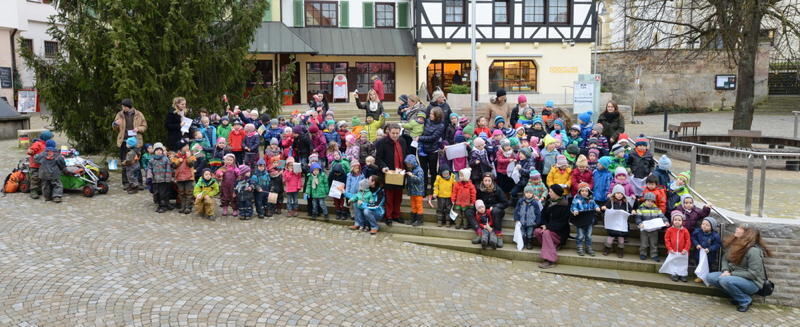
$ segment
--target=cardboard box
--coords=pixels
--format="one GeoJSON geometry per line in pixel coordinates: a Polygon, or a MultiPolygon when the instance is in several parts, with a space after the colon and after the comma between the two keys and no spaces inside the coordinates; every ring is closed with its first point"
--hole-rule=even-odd
{"type": "Polygon", "coordinates": [[[388,171],[385,175],[385,183],[391,185],[397,185],[402,186],[404,181],[404,176],[405,176],[404,172],[392,171],[388,171]]]}

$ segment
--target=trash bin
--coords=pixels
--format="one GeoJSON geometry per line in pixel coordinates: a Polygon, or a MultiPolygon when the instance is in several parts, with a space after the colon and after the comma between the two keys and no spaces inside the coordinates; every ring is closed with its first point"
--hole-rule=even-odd
{"type": "Polygon", "coordinates": [[[283,93],[283,105],[292,105],[293,103],[293,94],[292,90],[286,89],[287,90],[283,90],[282,95],[283,93]]]}

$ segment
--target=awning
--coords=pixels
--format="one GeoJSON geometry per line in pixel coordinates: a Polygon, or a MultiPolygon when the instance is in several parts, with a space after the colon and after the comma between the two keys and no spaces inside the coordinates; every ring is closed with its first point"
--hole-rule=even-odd
{"type": "Polygon", "coordinates": [[[281,22],[265,22],[257,29],[254,39],[249,48],[249,53],[316,53],[316,51],[281,22]]]}
{"type": "Polygon", "coordinates": [[[416,56],[415,45],[409,29],[379,29],[307,27],[303,28],[288,28],[281,22],[266,22],[257,29],[255,38],[250,47],[250,53],[309,53],[319,55],[358,56],[416,56]]]}

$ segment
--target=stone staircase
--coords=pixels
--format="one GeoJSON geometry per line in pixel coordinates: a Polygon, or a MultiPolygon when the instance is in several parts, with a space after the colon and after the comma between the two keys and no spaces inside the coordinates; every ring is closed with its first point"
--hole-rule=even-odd
{"type": "MultiPolygon", "coordinates": [[[[624,258],[619,258],[614,254],[602,256],[603,244],[607,235],[600,222],[593,227],[593,249],[597,252],[597,256],[578,256],[576,252],[576,241],[571,237],[558,252],[559,258],[557,267],[540,271],[546,273],[560,274],[612,282],[716,296],[724,296],[718,289],[706,287],[702,283],[686,282],[672,282],[667,275],[658,273],[661,264],[650,260],[640,260],[638,254],[639,240],[634,223],[630,223],[632,232],[626,240],[624,258]]],[[[480,245],[471,244],[470,240],[476,235],[473,231],[436,226],[436,210],[428,207],[427,202],[423,211],[424,226],[415,227],[396,223],[391,226],[380,223],[380,233],[390,233],[392,239],[403,242],[471,253],[515,261],[530,263],[531,270],[540,270],[533,262],[540,262],[539,253],[540,249],[537,245],[533,250],[517,251],[516,244],[512,242],[514,228],[513,208],[507,209],[503,222],[504,240],[504,248],[483,250],[480,245]]],[[[353,224],[352,220],[337,220],[332,202],[328,200],[328,208],[331,218],[328,222],[318,217],[317,221],[340,225],[344,228],[353,224]]],[[[404,196],[401,212],[401,216],[406,219],[410,219],[410,205],[408,197],[404,196]]],[[[298,218],[310,219],[307,213],[307,202],[301,198],[298,218]]],[[[666,250],[663,246],[663,232],[659,251],[662,262],[666,256],[666,250]]],[[[570,236],[575,237],[574,227],[570,236]]],[[[690,279],[694,278],[690,272],[690,279]]]]}
{"type": "Polygon", "coordinates": [[[755,112],[757,114],[791,114],[791,112],[800,110],[800,95],[769,95],[767,99],[756,105],[755,112]]]}
{"type": "MultiPolygon", "coordinates": [[[[363,123],[366,116],[364,110],[358,109],[354,103],[330,103],[330,110],[334,112],[334,116],[337,122],[343,120],[349,121],[354,117],[359,117],[363,123]]],[[[384,111],[390,115],[386,120],[386,123],[400,123],[400,118],[397,114],[397,110],[399,103],[388,102],[384,104],[384,111]]],[[[304,112],[308,110],[308,105],[293,105],[291,106],[284,106],[282,109],[282,115],[291,115],[293,111],[304,112]]]]}

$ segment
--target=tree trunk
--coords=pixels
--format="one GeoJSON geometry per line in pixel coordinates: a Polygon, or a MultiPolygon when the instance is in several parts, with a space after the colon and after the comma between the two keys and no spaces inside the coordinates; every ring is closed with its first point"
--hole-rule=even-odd
{"type": "MultiPolygon", "coordinates": [[[[753,17],[748,26],[744,28],[740,46],[738,53],[738,72],[734,116],[732,129],[743,130],[750,130],[752,126],[754,107],[755,65],[758,50],[760,25],[762,17],[760,10],[757,5],[751,7],[752,12],[748,15],[742,15],[753,17]]],[[[752,140],[748,138],[736,137],[731,140],[731,147],[738,147],[751,148],[752,140]]]]}

